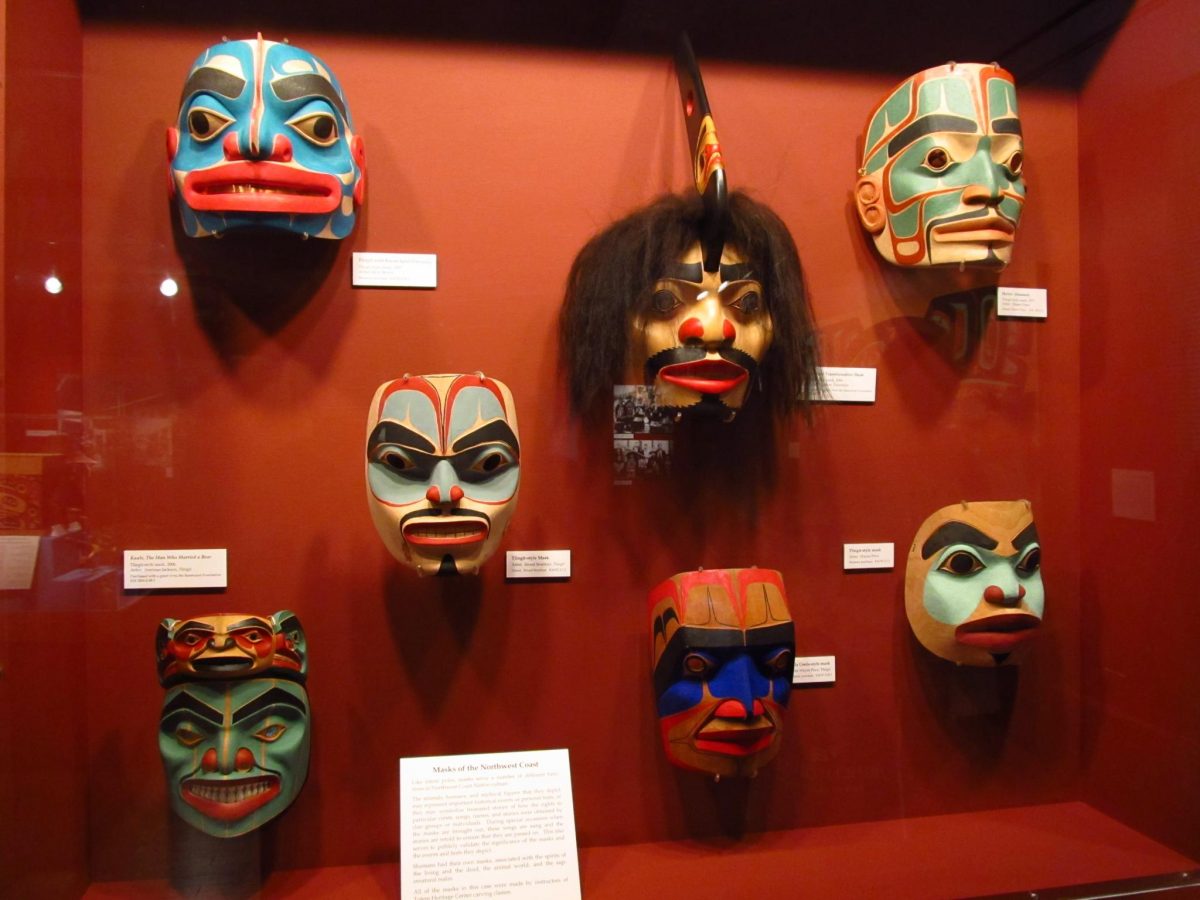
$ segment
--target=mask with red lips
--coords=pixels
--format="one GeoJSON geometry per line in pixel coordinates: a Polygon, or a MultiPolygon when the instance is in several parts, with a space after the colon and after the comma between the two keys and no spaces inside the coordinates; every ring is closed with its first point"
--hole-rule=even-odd
{"type": "Polygon", "coordinates": [[[296,798],[306,778],[309,758],[309,703],[304,684],[307,669],[304,633],[295,615],[284,610],[270,617],[222,614],[182,620],[164,619],[156,640],[160,680],[167,688],[160,717],[159,744],[172,810],[192,826],[214,837],[235,837],[253,831],[283,812],[296,798]]]}
{"type": "Polygon", "coordinates": [[[763,288],[752,267],[735,247],[724,247],[718,272],[703,272],[701,243],[696,243],[653,287],[650,302],[634,316],[631,324],[634,359],[640,363],[646,383],[654,385],[656,401],[660,406],[683,411],[709,413],[727,418],[739,410],[757,379],[759,365],[771,345],[773,325],[763,297],[763,288]]]}
{"type": "Polygon", "coordinates": [[[386,547],[398,560],[424,574],[448,575],[474,573],[495,551],[515,509],[520,477],[520,450],[515,409],[511,392],[503,383],[478,373],[408,376],[382,384],[372,400],[367,423],[366,472],[368,502],[374,524],[386,547]]]}
{"type": "Polygon", "coordinates": [[[695,571],[678,574],[656,586],[648,596],[655,695],[663,745],[670,762],[682,768],[721,776],[752,776],[777,754],[781,745],[782,713],[789,699],[795,646],[794,629],[779,571],[750,568],[695,571]]]}
{"type": "Polygon", "coordinates": [[[909,554],[906,573],[905,605],[908,619],[918,641],[935,655],[959,664],[989,667],[1016,661],[1042,623],[1045,597],[1040,569],[1040,544],[1029,501],[964,502],[938,510],[921,525],[909,554]]]}
{"type": "Polygon", "coordinates": [[[176,123],[167,132],[170,190],[177,198],[184,232],[195,238],[237,229],[260,228],[293,232],[305,237],[340,239],[350,234],[364,197],[365,157],[362,137],[354,132],[346,99],[335,76],[319,58],[296,46],[264,40],[260,34],[256,39],[224,42],[208,48],[194,63],[184,87],[176,123]]]}

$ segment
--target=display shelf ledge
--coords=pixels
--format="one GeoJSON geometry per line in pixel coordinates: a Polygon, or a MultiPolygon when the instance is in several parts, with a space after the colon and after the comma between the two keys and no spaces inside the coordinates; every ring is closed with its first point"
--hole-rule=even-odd
{"type": "MultiPolygon", "coordinates": [[[[1199,863],[1156,842],[1083,803],[1075,802],[759,833],[741,839],[678,841],[580,848],[582,894],[589,900],[651,896],[665,899],[704,896],[714,883],[726,886],[727,896],[818,896],[824,898],[856,898],[885,895],[891,898],[962,897],[1035,890],[1151,876],[1197,869],[1199,863]]],[[[275,872],[256,891],[238,894],[266,898],[397,898],[399,870],[395,863],[275,872]]],[[[173,888],[165,881],[93,883],[84,900],[138,900],[156,898],[225,896],[198,886],[173,888]]]]}

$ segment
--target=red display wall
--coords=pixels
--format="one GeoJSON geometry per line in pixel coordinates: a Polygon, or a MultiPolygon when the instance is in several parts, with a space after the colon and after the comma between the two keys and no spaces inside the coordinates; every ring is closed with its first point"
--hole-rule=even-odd
{"type": "Polygon", "coordinates": [[[883,267],[860,231],[849,204],[859,129],[892,78],[705,64],[732,182],[771,202],[792,229],[804,261],[826,364],[879,367],[877,404],[821,408],[811,429],[797,422],[779,430],[765,469],[744,471],[764,454],[730,440],[722,465],[647,488],[612,486],[609,436],[568,417],[554,332],[564,278],[575,252],[597,228],[661,192],[686,188],[688,173],[674,76],[668,61],[287,33],[292,42],[319,52],[344,83],[368,152],[368,209],[352,239],[335,248],[179,238],[163,191],[163,139],[187,65],[215,36],[202,31],[95,27],[84,35],[84,145],[106,148],[83,162],[86,408],[112,437],[92,481],[91,511],[119,548],[228,547],[230,588],[221,596],[130,596],[113,580],[91,594],[90,645],[126,651],[88,654],[91,868],[98,879],[158,874],[186,827],[169,818],[153,735],[161,696],[153,678],[151,640],[158,619],[217,610],[297,611],[309,634],[314,743],[308,787],[267,836],[272,863],[281,868],[383,860],[397,853],[396,761],[400,756],[567,746],[571,752],[579,842],[590,845],[721,834],[1069,799],[1079,773],[1077,487],[1072,455],[1055,450],[1078,444],[1077,146],[1074,97],[1030,87],[1020,94],[1033,196],[1006,284],[1048,287],[1054,310],[1047,322],[991,321],[969,357],[923,319],[931,297],[961,287],[955,278],[912,277],[883,267]],[[377,383],[404,373],[481,370],[508,382],[517,400],[523,448],[522,495],[506,548],[571,548],[574,572],[567,584],[507,584],[498,558],[477,579],[419,580],[388,557],[367,516],[363,485],[365,408],[377,383]],[[670,768],[657,743],[644,595],[655,582],[683,568],[756,564],[780,568],[789,588],[800,654],[836,654],[838,685],[794,694],[782,755],[753,782],[715,784],[670,768]],[[903,558],[916,527],[933,509],[964,498],[1032,500],[1046,547],[1050,615],[1036,655],[1020,671],[957,671],[930,658],[910,639],[902,608],[903,558]],[[438,253],[436,291],[351,290],[352,250],[438,253]],[[901,564],[891,572],[849,575],[840,570],[843,541],[895,541],[901,564]],[[173,299],[157,293],[167,274],[183,286],[173,299]]]}
{"type": "Polygon", "coordinates": [[[1200,141],[1200,63],[1190,37],[1200,32],[1200,7],[1185,0],[1152,0],[1140,4],[1110,47],[1079,100],[1080,147],[1096,148],[1080,157],[1082,274],[1082,480],[1084,704],[1084,742],[1088,797],[1098,807],[1193,856],[1200,854],[1200,706],[1200,677],[1191,655],[1200,640],[1200,619],[1193,601],[1190,526],[1200,489],[1200,266],[1196,253],[1188,199],[1196,182],[1196,148],[1200,141]]]}
{"type": "MultiPolygon", "coordinates": [[[[869,109],[906,72],[851,74],[700,59],[733,184],[770,203],[793,231],[804,264],[825,365],[877,367],[875,404],[819,406],[811,423],[781,423],[764,447],[740,444],[738,423],[714,439],[714,463],[680,466],[670,480],[613,486],[610,432],[569,416],[554,335],[564,280],[575,253],[598,228],[663,192],[689,188],[675,77],[668,58],[418,41],[262,28],[319,54],[339,75],[367,150],[367,206],[352,237],[341,243],[182,237],[167,199],[164,136],[191,60],[222,36],[207,29],[78,21],[72,4],[56,0],[46,17],[76,54],[53,65],[80,94],[55,103],[63,124],[62,176],[20,183],[32,204],[79,198],[61,225],[77,266],[75,318],[46,308],[24,332],[12,328],[14,271],[36,278],[49,263],[13,251],[14,143],[6,143],[6,369],[24,351],[23,375],[40,385],[63,366],[42,330],[64,317],[65,359],[79,371],[85,432],[72,452],[85,473],[90,578],[65,594],[0,595],[0,636],[8,653],[23,611],[36,617],[27,657],[65,640],[74,664],[60,674],[0,679],[0,722],[14,709],[58,755],[16,757],[13,739],[0,734],[0,806],[55,797],[63,818],[30,829],[26,842],[47,847],[63,832],[66,876],[97,881],[171,877],[224,859],[272,870],[394,862],[398,849],[397,760],[404,756],[569,747],[578,837],[584,847],[694,838],[738,843],[752,833],[1082,799],[1195,856],[1193,798],[1199,728],[1187,650],[1197,627],[1184,590],[1182,508],[1195,493],[1196,370],[1145,362],[1195,358],[1186,233],[1128,223],[1186,221],[1176,199],[1197,126],[1174,107],[1196,112],[1196,71],[1156,59],[1150,99],[1134,71],[1155,35],[1195,33],[1187,0],[1142,3],[1083,94],[1019,83],[1030,197],[1004,284],[1049,290],[1047,320],[1000,319],[969,290],[995,284],[996,275],[901,272],[878,260],[851,207],[858,143],[869,109]],[[295,610],[309,637],[313,743],[308,782],[293,807],[250,840],[217,846],[169,812],[156,739],[162,694],[155,677],[152,637],[163,616],[295,610]],[[404,374],[481,370],[507,382],[516,398],[522,444],[522,493],[503,549],[571,549],[574,575],[562,583],[507,583],[499,555],[475,578],[421,579],[388,556],[367,515],[363,473],[366,406],[379,382],[404,374]],[[660,748],[651,689],[646,590],[684,568],[754,565],[783,571],[801,655],[835,655],[837,684],[793,692],[782,753],[754,781],[716,783],[669,767],[660,748]],[[1019,669],[957,669],[932,657],[912,639],[903,610],[904,556],[920,522],[956,500],[1031,500],[1045,552],[1046,621],[1036,647],[1019,669]],[[121,549],[228,548],[227,591],[141,594],[121,590],[121,549]],[[353,251],[437,253],[440,283],[433,291],[352,289],[353,251]],[[1155,473],[1155,521],[1114,518],[1108,488],[1111,468],[1155,473]],[[894,541],[895,569],[853,574],[841,570],[843,542],[894,541]],[[1116,141],[1111,109],[1143,127],[1116,141]],[[39,782],[67,769],[60,798],[39,782]],[[1146,414],[1146,397],[1168,403],[1169,417],[1146,414]],[[180,283],[176,297],[159,293],[166,276],[180,283]],[[1145,143],[1155,135],[1154,188],[1145,143]],[[1127,776],[1133,759],[1150,789],[1127,776]]],[[[11,847],[16,824],[4,816],[0,848],[11,847]]],[[[12,85],[4,109],[12,135],[12,85]]]]}

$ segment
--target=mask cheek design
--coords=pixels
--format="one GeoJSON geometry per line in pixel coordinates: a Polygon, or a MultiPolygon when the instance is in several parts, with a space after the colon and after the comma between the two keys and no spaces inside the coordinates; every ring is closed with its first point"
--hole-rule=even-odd
{"type": "Polygon", "coordinates": [[[752,776],[780,751],[782,731],[782,712],[789,698],[794,650],[794,632],[779,573],[771,570],[733,569],[681,573],[653,588],[649,597],[655,689],[661,737],[668,760],[676,766],[717,776],[752,776]]]}
{"type": "Polygon", "coordinates": [[[891,263],[902,266],[977,265],[998,268],[1008,264],[1026,193],[1023,171],[1024,152],[1014,84],[1011,74],[993,65],[949,64],[919,72],[892,91],[872,113],[865,137],[854,201],[862,226],[871,236],[880,254],[891,263]]]}
{"type": "Polygon", "coordinates": [[[479,374],[409,376],[381,385],[371,403],[367,426],[366,475],[368,503],[377,532],[394,558],[424,574],[447,575],[473,573],[496,551],[515,509],[520,479],[520,449],[514,400],[506,385],[479,374]]]}
{"type": "Polygon", "coordinates": [[[362,138],[354,132],[347,103],[335,76],[317,57],[297,47],[264,40],[227,41],[209,48],[195,62],[185,85],[176,122],[168,131],[167,151],[171,192],[177,197],[184,233],[196,237],[249,228],[290,231],[304,237],[343,238],[353,230],[357,206],[362,204],[366,161],[362,138]]]}
{"type": "Polygon", "coordinates": [[[919,529],[908,559],[905,594],[906,612],[917,640],[935,655],[962,665],[993,666],[1016,660],[1038,632],[1044,613],[1044,592],[1040,568],[1041,549],[1029,504],[1025,501],[969,502],[941,509],[928,518],[919,529]]]}

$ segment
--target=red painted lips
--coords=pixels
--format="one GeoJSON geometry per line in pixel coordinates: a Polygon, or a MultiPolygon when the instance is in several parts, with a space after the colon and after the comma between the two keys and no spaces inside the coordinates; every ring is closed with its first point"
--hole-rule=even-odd
{"type": "Polygon", "coordinates": [[[341,184],[335,176],[271,162],[232,162],[190,172],[185,176],[182,192],[187,204],[193,209],[211,211],[312,214],[330,213],[338,207],[342,198],[341,184]]]}
{"type": "Polygon", "coordinates": [[[446,519],[440,517],[435,519],[416,519],[403,526],[403,537],[407,543],[419,546],[443,546],[468,544],[480,542],[486,539],[489,529],[487,523],[479,519],[466,517],[446,519]]]}
{"type": "Polygon", "coordinates": [[[956,628],[954,637],[958,643],[983,649],[993,653],[1006,653],[1012,650],[1016,645],[1033,637],[1041,621],[1038,617],[1028,613],[1003,613],[966,622],[956,628]]]}
{"type": "Polygon", "coordinates": [[[210,778],[188,778],[181,785],[181,795],[183,800],[207,818],[226,822],[240,820],[268,803],[280,794],[280,780],[275,774],[254,777],[229,779],[210,778]]]}
{"type": "Polygon", "coordinates": [[[749,373],[743,367],[724,359],[705,359],[697,361],[673,364],[660,369],[659,376],[665,382],[703,394],[723,394],[736,388],[748,378],[749,373]]]}

